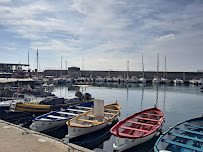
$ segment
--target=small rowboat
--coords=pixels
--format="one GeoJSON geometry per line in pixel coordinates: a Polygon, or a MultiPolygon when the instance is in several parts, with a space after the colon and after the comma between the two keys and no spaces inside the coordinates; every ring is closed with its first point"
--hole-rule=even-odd
{"type": "Polygon", "coordinates": [[[157,108],[155,107],[153,108],[147,109],[134,114],[117,123],[116,125],[111,128],[110,132],[113,134],[115,141],[113,144],[114,149],[120,151],[122,151],[130,148],[137,145],[145,142],[151,139],[158,133],[161,128],[164,121],[164,113],[157,108]]]}
{"type": "Polygon", "coordinates": [[[76,117],[70,120],[66,123],[68,126],[68,133],[66,136],[66,138],[71,139],[82,135],[96,131],[101,129],[107,126],[112,124],[113,121],[117,120],[118,116],[120,112],[121,107],[117,103],[113,103],[115,104],[112,104],[104,106],[104,117],[102,117],[94,116],[94,110],[92,110],[76,117]]]}
{"type": "Polygon", "coordinates": [[[203,152],[203,117],[199,117],[201,118],[196,118],[184,121],[185,122],[179,123],[173,127],[170,128],[167,132],[160,136],[156,143],[154,147],[154,151],[157,152],[203,152]]]}
{"type": "Polygon", "coordinates": [[[87,102],[85,102],[77,105],[71,106],[65,109],[62,109],[57,111],[53,111],[49,113],[39,116],[35,118],[34,119],[32,123],[29,128],[36,131],[42,131],[50,129],[64,125],[67,121],[68,120],[73,118],[83,113],[93,109],[93,102],[91,101],[87,102]]]}

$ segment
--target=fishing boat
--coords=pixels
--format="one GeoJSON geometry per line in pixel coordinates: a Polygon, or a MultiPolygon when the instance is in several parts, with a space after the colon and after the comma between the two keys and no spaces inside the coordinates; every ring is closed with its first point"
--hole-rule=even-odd
{"type": "Polygon", "coordinates": [[[26,102],[21,102],[13,103],[10,108],[13,111],[17,110],[25,112],[36,113],[38,114],[47,113],[53,110],[60,110],[58,109],[69,107],[71,105],[78,104],[87,101],[80,101],[78,97],[73,98],[75,99],[70,100],[69,97],[65,98],[51,97],[46,97],[46,98],[42,100],[38,100],[38,98],[34,99],[32,100],[34,101],[26,102]],[[38,101],[35,101],[36,100],[38,101]]]}
{"type": "Polygon", "coordinates": [[[162,111],[155,107],[153,108],[147,109],[134,114],[117,123],[116,125],[112,127],[110,131],[113,135],[114,137],[114,141],[113,146],[115,150],[122,151],[145,142],[151,139],[156,135],[158,134],[161,128],[164,121],[164,115],[162,111]]]}
{"type": "MultiPolygon", "coordinates": [[[[107,126],[112,124],[113,121],[116,121],[120,112],[121,106],[116,103],[104,106],[103,107],[103,112],[104,116],[103,117],[97,116],[95,114],[97,109],[96,107],[95,109],[96,105],[94,101],[94,110],[89,111],[70,120],[66,123],[68,126],[68,133],[66,136],[66,138],[70,139],[86,134],[99,130],[107,126]]],[[[102,108],[101,106],[100,109],[102,108]]]]}
{"type": "Polygon", "coordinates": [[[184,122],[179,123],[173,127],[172,127],[166,132],[162,135],[160,136],[156,143],[154,147],[154,151],[157,152],[203,152],[203,117],[198,117],[200,118],[196,118],[184,121],[184,122]]]}
{"type": "Polygon", "coordinates": [[[47,130],[58,127],[64,125],[65,125],[66,121],[75,117],[83,113],[93,109],[93,102],[91,101],[87,102],[85,102],[77,105],[71,106],[67,108],[58,110],[59,111],[53,111],[43,115],[37,117],[33,119],[33,121],[29,128],[36,131],[42,131],[47,130]]]}

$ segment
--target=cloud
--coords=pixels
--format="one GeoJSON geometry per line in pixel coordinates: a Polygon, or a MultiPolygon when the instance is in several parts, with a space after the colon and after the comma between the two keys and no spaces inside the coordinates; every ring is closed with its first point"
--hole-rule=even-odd
{"type": "MultiPolygon", "coordinates": [[[[103,70],[107,69],[118,70],[126,69],[127,60],[129,60],[131,70],[141,70],[141,53],[144,52],[145,70],[156,70],[156,60],[157,52],[160,52],[160,63],[162,63],[165,56],[167,56],[168,68],[173,71],[186,70],[192,71],[201,68],[202,61],[199,57],[203,55],[202,50],[203,44],[203,34],[202,30],[203,26],[203,3],[200,1],[179,1],[177,2],[156,0],[158,1],[129,1],[105,0],[101,1],[97,0],[88,0],[86,1],[78,0],[54,2],[45,0],[41,1],[31,1],[33,2],[23,1],[16,3],[14,1],[4,0],[0,2],[0,35],[1,45],[6,51],[10,48],[15,48],[20,51],[14,53],[25,54],[28,49],[33,50],[39,49],[39,50],[47,53],[44,59],[42,66],[55,66],[54,62],[50,62],[49,59],[58,61],[61,55],[69,59],[69,66],[74,65],[81,66],[81,62],[77,62],[84,56],[88,65],[84,66],[88,69],[99,69],[103,70]],[[187,69],[191,65],[195,65],[196,69],[187,69]],[[10,40],[14,43],[9,47],[10,40]]],[[[165,68],[160,64],[160,70],[165,68]]],[[[22,61],[26,62],[26,59],[22,59],[22,61]]]]}

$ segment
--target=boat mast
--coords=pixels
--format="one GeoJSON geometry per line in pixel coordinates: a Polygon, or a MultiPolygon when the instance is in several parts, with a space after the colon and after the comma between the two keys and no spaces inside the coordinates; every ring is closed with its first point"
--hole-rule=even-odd
{"type": "Polygon", "coordinates": [[[28,52],[28,71],[29,69],[29,50],[28,52]]]}
{"type": "Polygon", "coordinates": [[[127,61],[127,78],[129,78],[129,61],[127,61]]]}
{"type": "Polygon", "coordinates": [[[63,54],[61,57],[61,68],[60,77],[62,77],[62,64],[63,54]]]}
{"type": "Polygon", "coordinates": [[[143,56],[143,51],[142,53],[142,62],[143,74],[143,79],[144,77],[144,69],[143,56]]]}
{"type": "Polygon", "coordinates": [[[165,58],[165,77],[167,78],[166,65],[166,55],[165,58]]]}
{"type": "Polygon", "coordinates": [[[159,53],[158,51],[157,62],[157,76],[159,72],[159,53]]]}
{"type": "Polygon", "coordinates": [[[38,52],[38,47],[37,50],[37,77],[38,75],[38,59],[39,61],[38,52]]]}

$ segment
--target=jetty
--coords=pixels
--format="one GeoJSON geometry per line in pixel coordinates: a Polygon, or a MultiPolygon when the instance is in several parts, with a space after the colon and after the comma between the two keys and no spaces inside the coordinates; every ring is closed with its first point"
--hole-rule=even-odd
{"type": "Polygon", "coordinates": [[[1,120],[0,121],[0,134],[1,138],[0,139],[0,143],[1,151],[8,152],[31,152],[29,151],[36,152],[85,152],[92,152],[94,151],[79,146],[74,144],[68,143],[59,139],[54,138],[44,134],[30,130],[26,128],[1,120]]]}

